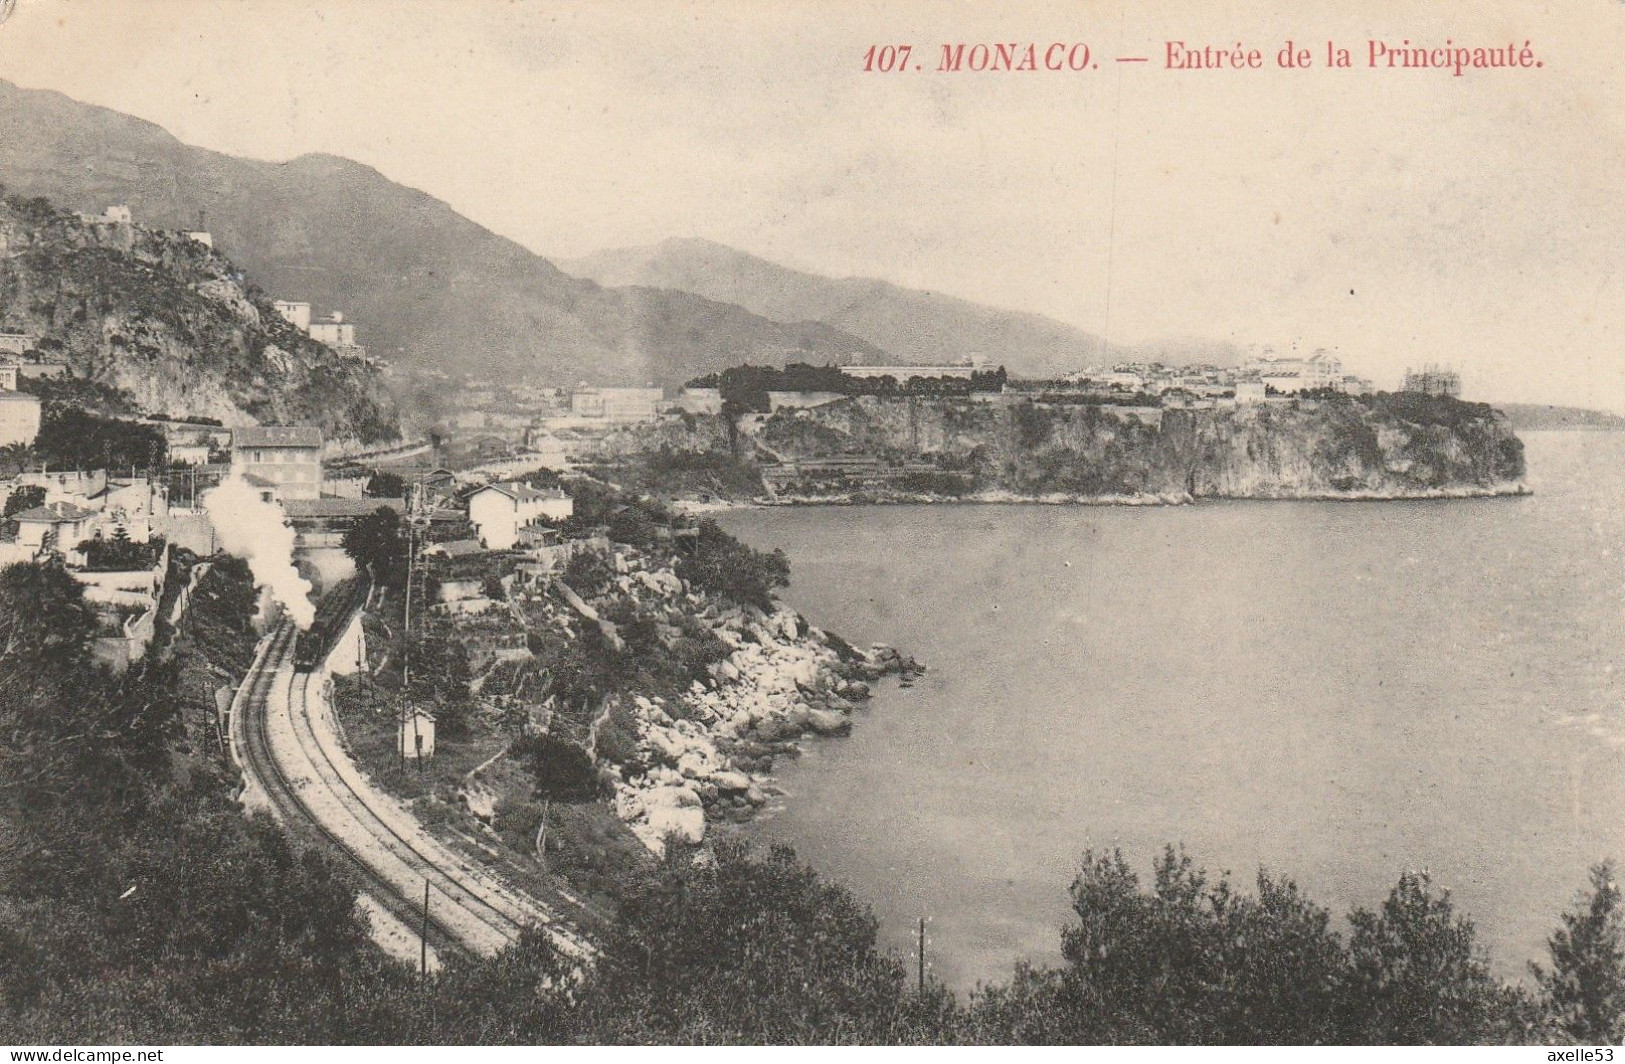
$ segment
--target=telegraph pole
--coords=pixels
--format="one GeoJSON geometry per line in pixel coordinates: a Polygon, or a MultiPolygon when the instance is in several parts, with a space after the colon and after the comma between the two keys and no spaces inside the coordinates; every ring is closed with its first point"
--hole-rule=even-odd
{"type": "Polygon", "coordinates": [[[429,921],[429,882],[425,878],[420,939],[420,973],[425,979],[427,974],[427,944],[426,939],[429,921]]]}
{"type": "MultiPolygon", "coordinates": [[[[407,686],[407,707],[411,715],[414,747],[420,779],[424,772],[424,754],[418,714],[411,700],[409,689],[409,669],[411,646],[411,595],[415,577],[415,562],[416,528],[421,499],[422,483],[420,479],[414,486],[408,497],[407,506],[408,566],[406,598],[406,646],[403,661],[403,686],[407,686]]],[[[402,744],[404,748],[404,725],[402,731],[402,744]]]]}
{"type": "MultiPolygon", "coordinates": [[[[407,715],[412,713],[412,702],[410,690],[411,626],[415,560],[414,539],[414,528],[412,520],[412,499],[409,495],[407,502],[406,526],[408,558],[408,568],[404,598],[404,614],[402,707],[398,725],[400,757],[402,772],[406,767],[406,749],[405,734],[407,715]]],[[[412,714],[414,732],[416,736],[416,715],[412,714]]]]}
{"type": "Polygon", "coordinates": [[[923,997],[925,986],[925,918],[921,916],[918,923],[918,993],[923,997]]]}

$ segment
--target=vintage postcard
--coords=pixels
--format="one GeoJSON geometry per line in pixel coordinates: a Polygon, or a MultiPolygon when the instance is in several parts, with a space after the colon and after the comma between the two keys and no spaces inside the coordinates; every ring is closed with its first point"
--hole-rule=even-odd
{"type": "Polygon", "coordinates": [[[163,1060],[159,1047],[333,1045],[1542,1045],[1542,1059],[1608,1061],[1625,1030],[1625,480],[1625,2],[1459,3],[711,0],[3,0],[0,35],[0,1036],[18,1060],[163,1060]]]}

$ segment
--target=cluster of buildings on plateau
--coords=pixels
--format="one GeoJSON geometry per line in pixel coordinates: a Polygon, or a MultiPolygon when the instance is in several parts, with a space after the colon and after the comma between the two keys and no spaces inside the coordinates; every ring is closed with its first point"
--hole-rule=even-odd
{"type": "Polygon", "coordinates": [[[1461,398],[1461,379],[1459,373],[1449,367],[1429,363],[1420,370],[1407,369],[1402,390],[1408,392],[1455,398],[1461,398]]]}
{"type": "Polygon", "coordinates": [[[1292,353],[1280,356],[1267,347],[1245,359],[1239,367],[1204,364],[1172,366],[1157,362],[1120,363],[1106,367],[1088,367],[1065,378],[1067,383],[1106,394],[1144,394],[1162,397],[1169,402],[1232,399],[1237,403],[1260,402],[1271,396],[1289,396],[1326,390],[1365,395],[1373,390],[1371,381],[1344,373],[1340,358],[1322,349],[1307,355],[1292,353]]]}

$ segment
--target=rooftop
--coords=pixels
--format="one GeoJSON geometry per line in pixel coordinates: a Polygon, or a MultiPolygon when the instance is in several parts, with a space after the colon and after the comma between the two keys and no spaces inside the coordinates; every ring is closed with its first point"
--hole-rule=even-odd
{"type": "Polygon", "coordinates": [[[323,441],[321,429],[309,426],[246,426],[235,429],[233,433],[233,446],[238,447],[262,447],[321,448],[323,441]]]}
{"type": "Polygon", "coordinates": [[[517,501],[530,501],[538,499],[562,499],[568,496],[559,488],[541,490],[519,482],[500,482],[487,485],[473,492],[471,496],[489,490],[499,492],[517,501]]]}
{"type": "Polygon", "coordinates": [[[484,553],[484,549],[479,542],[472,540],[455,540],[437,544],[427,549],[425,553],[439,553],[449,558],[460,558],[484,553]]]}
{"type": "Polygon", "coordinates": [[[87,510],[69,503],[60,501],[22,511],[14,516],[14,520],[21,522],[36,522],[53,523],[81,521],[95,516],[95,511],[87,510]]]}
{"type": "Polygon", "coordinates": [[[402,512],[403,506],[399,500],[375,498],[353,499],[349,498],[321,498],[317,499],[290,499],[283,502],[284,511],[290,519],[303,518],[325,518],[360,517],[372,514],[380,508],[386,508],[398,514],[402,512]]]}

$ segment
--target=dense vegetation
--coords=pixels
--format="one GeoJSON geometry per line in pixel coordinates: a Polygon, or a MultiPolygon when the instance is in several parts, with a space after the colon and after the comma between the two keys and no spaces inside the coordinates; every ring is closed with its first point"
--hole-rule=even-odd
{"type": "Polygon", "coordinates": [[[166,438],[159,429],[137,422],[97,416],[75,406],[49,402],[45,407],[39,433],[32,447],[33,459],[53,469],[104,469],[114,472],[149,472],[163,468],[167,452],[166,438]]]}

